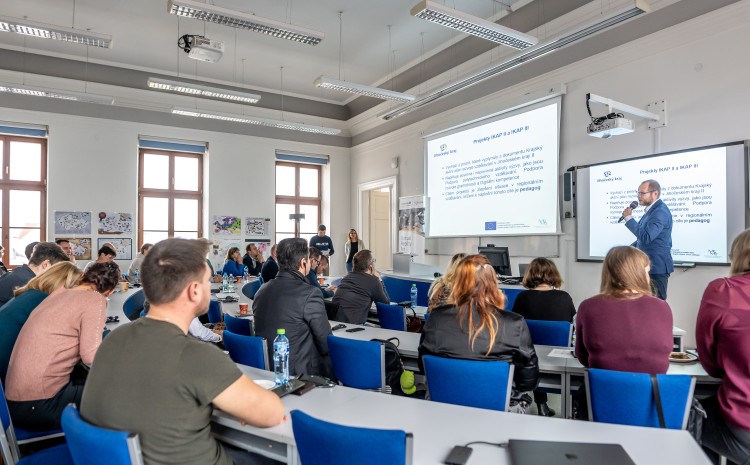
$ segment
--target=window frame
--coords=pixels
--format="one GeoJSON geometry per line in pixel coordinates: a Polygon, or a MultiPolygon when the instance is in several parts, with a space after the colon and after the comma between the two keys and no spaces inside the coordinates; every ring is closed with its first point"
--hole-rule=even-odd
{"type": "MultiPolygon", "coordinates": [[[[276,178],[276,169],[280,166],[291,167],[295,168],[295,196],[275,195],[274,216],[276,215],[276,206],[280,204],[293,205],[295,214],[299,214],[301,205],[317,206],[318,210],[318,217],[315,224],[321,224],[322,212],[322,166],[317,164],[297,163],[277,160],[275,165],[274,176],[274,181],[276,178]],[[300,168],[317,170],[318,197],[306,197],[300,196],[300,168]]],[[[300,237],[300,228],[299,222],[294,221],[294,237],[300,237]]],[[[287,234],[292,231],[281,231],[277,229],[275,232],[275,236],[279,234],[287,234]]],[[[278,218],[276,218],[276,225],[279,224],[278,218]]],[[[274,193],[276,193],[276,186],[274,186],[274,193]]]]}
{"type": "Polygon", "coordinates": [[[139,147],[138,164],[138,248],[143,245],[143,202],[145,197],[158,198],[166,198],[168,202],[168,214],[167,235],[170,239],[175,236],[174,223],[174,199],[183,199],[198,200],[197,212],[198,218],[198,238],[203,237],[203,205],[204,167],[204,154],[186,152],[163,150],[139,147]],[[168,184],[168,189],[148,188],[143,188],[144,164],[144,157],[147,154],[167,156],[169,161],[168,184]],[[198,191],[178,190],[174,189],[175,183],[175,161],[176,157],[185,158],[192,158],[198,160],[198,191]]]}

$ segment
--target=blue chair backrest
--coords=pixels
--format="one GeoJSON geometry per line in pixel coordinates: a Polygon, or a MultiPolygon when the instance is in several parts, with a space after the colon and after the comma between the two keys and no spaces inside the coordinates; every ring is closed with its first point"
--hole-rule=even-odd
{"type": "Polygon", "coordinates": [[[510,363],[498,360],[486,361],[480,361],[457,359],[425,355],[423,359],[426,379],[431,400],[458,405],[503,411],[507,410],[509,404],[514,368],[510,363]]]}
{"type": "Polygon", "coordinates": [[[268,348],[266,339],[258,336],[239,335],[229,330],[224,330],[223,335],[224,345],[233,361],[242,364],[265,370],[269,370],[268,348]]]}
{"type": "Polygon", "coordinates": [[[316,419],[298,410],[292,410],[291,415],[293,432],[297,449],[299,453],[302,465],[348,465],[352,464],[363,465],[406,465],[411,463],[413,452],[411,434],[400,430],[384,430],[345,426],[316,419]]]}
{"type": "Polygon", "coordinates": [[[262,277],[257,280],[251,281],[245,284],[242,288],[242,292],[246,297],[250,299],[254,299],[255,295],[261,286],[262,284],[262,277]]]}
{"type": "Polygon", "coordinates": [[[3,463],[15,463],[18,459],[19,452],[15,439],[10,417],[9,409],[2,385],[0,385],[0,421],[2,428],[0,432],[0,452],[2,452],[3,463]]]}
{"type": "Polygon", "coordinates": [[[142,288],[127,298],[123,304],[123,313],[132,321],[138,319],[142,310],[144,309],[145,303],[145,296],[142,288]]]}
{"type": "Polygon", "coordinates": [[[209,304],[208,313],[208,318],[210,323],[218,323],[222,321],[222,311],[221,302],[214,300],[210,300],[209,304]]]}
{"type": "Polygon", "coordinates": [[[329,352],[335,376],[345,385],[352,388],[382,390],[386,390],[385,373],[385,350],[382,343],[375,341],[364,341],[329,335],[327,339],[329,352]]]}
{"type": "MultiPolygon", "coordinates": [[[[587,394],[589,401],[589,417],[592,421],[636,426],[659,427],[659,423],[650,375],[645,373],[633,373],[591,368],[587,370],[585,381],[587,394]]],[[[657,376],[666,428],[673,429],[682,429],[686,427],[696,379],[686,375],[671,375],[659,374],[657,376]]]]}
{"type": "Polygon", "coordinates": [[[569,347],[572,329],[571,323],[564,321],[528,320],[525,320],[529,330],[533,344],[538,345],[543,345],[565,347],[569,347]]]}
{"type": "Polygon", "coordinates": [[[376,305],[378,317],[381,328],[402,331],[406,331],[406,316],[404,308],[400,306],[387,304],[376,302],[376,305]]]}
{"type": "Polygon", "coordinates": [[[505,295],[505,309],[510,310],[512,309],[516,298],[519,294],[526,289],[520,288],[521,289],[510,288],[504,288],[503,286],[502,290],[505,295]]]}
{"type": "Polygon", "coordinates": [[[251,336],[252,334],[250,324],[252,320],[248,319],[234,317],[228,314],[224,314],[224,320],[226,327],[226,329],[236,334],[247,336],[251,336]]]}
{"type": "Polygon", "coordinates": [[[410,293],[412,284],[416,284],[418,292],[417,297],[417,305],[422,306],[428,306],[428,292],[431,283],[422,281],[414,281],[403,278],[396,278],[388,276],[383,276],[382,279],[389,297],[392,302],[397,302],[410,301],[410,293]]]}
{"type": "Polygon", "coordinates": [[[97,465],[103,463],[110,465],[130,465],[143,464],[139,440],[137,435],[128,432],[111,430],[95,426],[83,420],[75,406],[71,404],[64,409],[61,420],[71,454],[76,465],[97,465]]]}

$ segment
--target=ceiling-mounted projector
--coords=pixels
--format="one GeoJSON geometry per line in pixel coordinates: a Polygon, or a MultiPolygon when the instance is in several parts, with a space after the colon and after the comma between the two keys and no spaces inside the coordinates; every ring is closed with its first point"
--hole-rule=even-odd
{"type": "Polygon", "coordinates": [[[190,58],[201,61],[212,63],[217,62],[223,55],[225,47],[224,42],[209,39],[203,36],[185,34],[178,39],[178,47],[187,53],[190,58]]]}
{"type": "Polygon", "coordinates": [[[607,139],[613,136],[630,133],[634,131],[634,126],[632,120],[622,117],[606,119],[597,123],[593,122],[588,125],[587,130],[587,134],[594,137],[607,139]]]}

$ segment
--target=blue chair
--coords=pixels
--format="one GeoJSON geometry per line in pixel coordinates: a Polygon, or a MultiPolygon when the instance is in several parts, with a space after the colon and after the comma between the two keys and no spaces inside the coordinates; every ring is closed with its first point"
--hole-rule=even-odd
{"type": "Polygon", "coordinates": [[[377,314],[381,328],[402,331],[406,331],[406,314],[404,308],[400,306],[376,302],[377,314]]]}
{"type": "Polygon", "coordinates": [[[291,415],[293,432],[302,465],[347,465],[351,464],[366,465],[406,465],[411,463],[413,454],[413,435],[399,430],[384,430],[346,426],[323,421],[310,416],[298,410],[292,410],[291,415]]]}
{"type": "Polygon", "coordinates": [[[0,450],[3,463],[7,465],[33,465],[40,464],[73,465],[68,446],[64,444],[42,450],[31,455],[21,458],[19,444],[34,442],[61,436],[63,432],[59,430],[46,432],[32,432],[13,427],[4,391],[0,384],[0,421],[2,428],[0,432],[0,450]]]}
{"type": "Polygon", "coordinates": [[[234,317],[229,314],[224,314],[224,320],[227,330],[235,334],[246,336],[252,336],[251,323],[251,319],[240,318],[234,317]]]}
{"type": "Polygon", "coordinates": [[[76,407],[72,403],[64,409],[61,420],[68,442],[70,452],[76,465],[96,465],[104,463],[111,465],[143,465],[143,460],[138,435],[132,433],[107,429],[95,426],[82,419],[76,407]]]}
{"type": "Polygon", "coordinates": [[[255,295],[260,288],[262,284],[262,278],[257,279],[259,280],[254,280],[247,283],[242,287],[242,292],[246,297],[250,299],[254,299],[255,295]]]}
{"type": "Polygon", "coordinates": [[[265,370],[269,370],[268,348],[266,339],[258,336],[249,336],[236,334],[229,330],[223,331],[223,339],[224,345],[233,361],[240,364],[246,365],[265,370]]]}
{"type": "Polygon", "coordinates": [[[434,401],[458,405],[503,411],[508,409],[510,399],[514,369],[513,365],[507,362],[497,360],[487,361],[480,361],[457,359],[425,355],[423,361],[430,399],[434,401]]]}
{"type": "MultiPolygon", "coordinates": [[[[659,423],[650,375],[645,373],[635,373],[589,368],[584,376],[589,408],[589,418],[593,421],[598,422],[659,428],[659,423]]],[[[659,374],[657,377],[666,428],[680,430],[686,427],[695,386],[695,379],[687,375],[671,375],[659,374]]]]}
{"type": "Polygon", "coordinates": [[[123,312],[129,320],[133,321],[139,318],[141,313],[144,309],[145,305],[145,295],[142,289],[140,289],[132,295],[126,299],[123,305],[123,312]]]}
{"type": "Polygon", "coordinates": [[[219,323],[223,321],[222,316],[222,307],[220,302],[216,300],[210,300],[209,304],[208,313],[208,318],[210,323],[219,323]]]}
{"type": "Polygon", "coordinates": [[[563,347],[569,347],[572,333],[572,324],[565,321],[527,320],[525,320],[529,330],[533,344],[538,345],[543,345],[563,347]]]}
{"type": "Polygon", "coordinates": [[[337,379],[346,386],[353,388],[375,390],[390,393],[390,387],[386,385],[385,372],[385,350],[384,345],[376,341],[364,341],[331,335],[327,337],[329,354],[331,360],[334,373],[337,379]]]}
{"type": "Polygon", "coordinates": [[[410,293],[412,284],[416,284],[418,292],[417,297],[417,305],[422,306],[428,306],[428,293],[431,282],[423,281],[414,281],[404,278],[398,278],[387,276],[382,276],[382,280],[391,301],[395,302],[410,301],[410,293]]]}

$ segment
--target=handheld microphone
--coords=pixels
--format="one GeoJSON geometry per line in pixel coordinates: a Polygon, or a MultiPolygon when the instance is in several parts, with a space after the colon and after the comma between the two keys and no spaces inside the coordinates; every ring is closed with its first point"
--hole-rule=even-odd
{"type": "MultiPolygon", "coordinates": [[[[629,208],[633,209],[637,207],[638,206],[638,202],[636,201],[634,201],[629,204],[629,208]]],[[[624,215],[619,218],[618,223],[620,223],[625,220],[625,216],[624,215]]]]}

